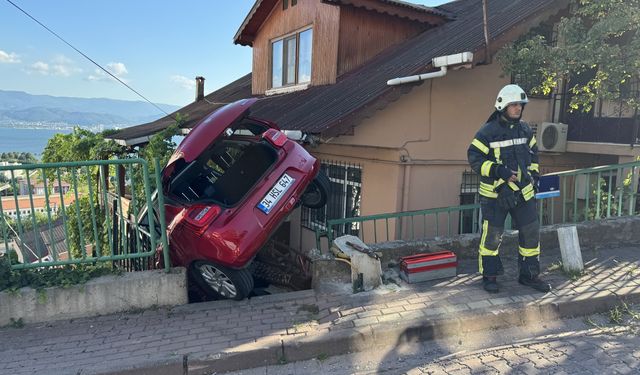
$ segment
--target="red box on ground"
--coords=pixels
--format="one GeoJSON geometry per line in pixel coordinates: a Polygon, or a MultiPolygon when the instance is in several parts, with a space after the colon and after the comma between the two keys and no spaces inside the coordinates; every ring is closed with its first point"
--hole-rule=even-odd
{"type": "Polygon", "coordinates": [[[408,283],[414,283],[444,278],[455,277],[457,274],[457,256],[452,251],[439,251],[441,252],[419,254],[403,257],[401,257],[400,274],[401,278],[408,283]]]}

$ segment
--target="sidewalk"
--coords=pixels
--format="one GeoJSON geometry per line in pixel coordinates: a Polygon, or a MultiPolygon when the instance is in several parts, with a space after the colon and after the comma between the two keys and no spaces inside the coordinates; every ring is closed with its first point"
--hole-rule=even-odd
{"type": "Polygon", "coordinates": [[[396,291],[378,291],[356,294],[318,294],[308,291],[258,297],[243,301],[220,301],[186,305],[180,307],[47,323],[0,329],[0,374],[183,374],[183,363],[188,362],[189,374],[205,374],[328,356],[469,332],[507,327],[605,311],[620,303],[621,298],[631,301],[640,301],[640,246],[582,252],[587,266],[585,275],[574,281],[558,270],[548,270],[559,258],[559,254],[548,255],[541,260],[544,276],[556,289],[545,296],[519,285],[516,280],[515,259],[503,258],[506,274],[502,279],[501,294],[490,295],[480,289],[475,260],[461,260],[458,278],[404,286],[396,291]]]}

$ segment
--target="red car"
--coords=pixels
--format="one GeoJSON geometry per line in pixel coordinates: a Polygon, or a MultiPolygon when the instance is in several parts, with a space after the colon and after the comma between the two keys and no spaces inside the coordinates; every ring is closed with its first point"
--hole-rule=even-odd
{"type": "Polygon", "coordinates": [[[241,300],[253,290],[253,278],[247,267],[260,249],[296,206],[300,204],[313,208],[321,207],[326,203],[329,181],[321,171],[319,162],[298,143],[288,138],[274,123],[250,117],[249,112],[256,99],[246,99],[225,106],[204,118],[180,144],[162,172],[162,179],[167,227],[172,265],[187,267],[190,280],[198,284],[209,297],[241,300]]]}

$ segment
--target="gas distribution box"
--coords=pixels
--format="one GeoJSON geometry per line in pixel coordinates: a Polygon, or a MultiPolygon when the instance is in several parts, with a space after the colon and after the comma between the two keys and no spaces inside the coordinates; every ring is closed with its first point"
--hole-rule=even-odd
{"type": "Polygon", "coordinates": [[[402,279],[409,283],[413,283],[427,281],[437,279],[453,277],[457,276],[457,258],[454,252],[448,251],[439,251],[441,252],[419,254],[403,257],[401,258],[400,271],[400,275],[402,279]]]}

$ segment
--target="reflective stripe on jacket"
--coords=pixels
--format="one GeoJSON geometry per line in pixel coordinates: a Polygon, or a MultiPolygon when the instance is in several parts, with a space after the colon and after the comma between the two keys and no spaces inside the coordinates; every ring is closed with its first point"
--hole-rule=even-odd
{"type": "Polygon", "coordinates": [[[469,164],[474,171],[480,175],[479,194],[489,198],[497,198],[497,188],[505,182],[497,174],[498,165],[503,165],[513,171],[517,171],[518,183],[508,183],[510,188],[515,191],[520,190],[525,200],[529,200],[535,195],[534,188],[539,176],[538,151],[536,139],[531,128],[523,121],[508,122],[495,115],[491,120],[482,126],[475,136],[470,145],[467,152],[469,164]]]}

